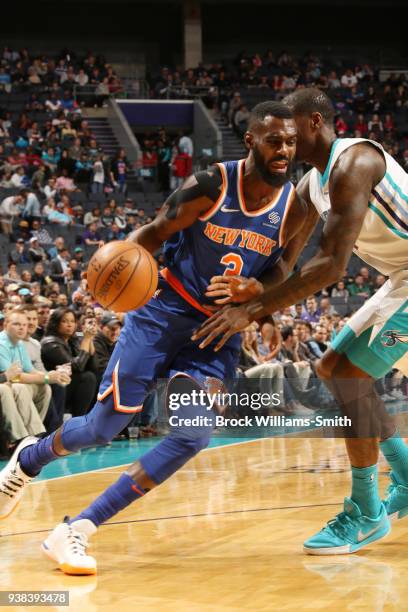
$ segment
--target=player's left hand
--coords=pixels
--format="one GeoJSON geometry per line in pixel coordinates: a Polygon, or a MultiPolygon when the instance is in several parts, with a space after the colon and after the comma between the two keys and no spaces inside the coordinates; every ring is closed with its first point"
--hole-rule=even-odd
{"type": "Polygon", "coordinates": [[[214,303],[218,305],[223,305],[231,303],[245,303],[263,294],[264,290],[263,285],[256,278],[248,278],[241,276],[216,276],[212,277],[205,293],[206,297],[214,299],[214,303]]]}
{"type": "Polygon", "coordinates": [[[201,350],[213,342],[218,336],[222,336],[220,340],[215,347],[213,351],[218,351],[228,340],[231,336],[243,330],[254,320],[249,313],[245,304],[240,306],[226,306],[210,317],[195,331],[191,339],[195,341],[201,338],[206,338],[198,345],[201,350]]]}

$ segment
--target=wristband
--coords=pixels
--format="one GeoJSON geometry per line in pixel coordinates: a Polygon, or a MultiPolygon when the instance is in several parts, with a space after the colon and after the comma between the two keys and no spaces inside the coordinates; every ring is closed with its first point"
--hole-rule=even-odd
{"type": "Polygon", "coordinates": [[[45,373],[44,376],[44,384],[49,384],[49,377],[48,373],[45,373]]]}

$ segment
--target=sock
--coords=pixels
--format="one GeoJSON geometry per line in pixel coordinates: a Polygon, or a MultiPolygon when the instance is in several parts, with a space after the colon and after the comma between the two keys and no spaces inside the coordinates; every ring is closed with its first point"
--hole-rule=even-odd
{"type": "Polygon", "coordinates": [[[34,477],[38,475],[43,467],[60,456],[53,449],[53,442],[56,432],[53,433],[40,440],[36,443],[23,449],[19,455],[18,460],[24,473],[31,477],[34,477]]]}
{"type": "Polygon", "coordinates": [[[371,518],[375,518],[379,515],[381,508],[381,502],[378,490],[378,472],[377,465],[373,465],[368,467],[362,468],[352,467],[352,489],[351,498],[359,507],[363,515],[367,516],[371,518]]]}
{"type": "Polygon", "coordinates": [[[380,445],[381,450],[385,458],[391,467],[398,483],[405,486],[408,486],[408,447],[404,440],[400,436],[397,432],[391,437],[381,442],[380,445]]]}
{"type": "Polygon", "coordinates": [[[109,487],[87,508],[74,518],[70,519],[69,523],[82,519],[88,519],[97,527],[126,507],[131,503],[142,496],[148,491],[143,490],[128,474],[123,473],[117,481],[109,487]]]}

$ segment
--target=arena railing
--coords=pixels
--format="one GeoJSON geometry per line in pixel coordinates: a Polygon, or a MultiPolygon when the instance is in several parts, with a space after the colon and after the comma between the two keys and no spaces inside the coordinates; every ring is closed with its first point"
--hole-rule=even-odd
{"type": "Polygon", "coordinates": [[[144,79],[129,79],[125,78],[120,80],[117,85],[108,87],[108,91],[104,91],[100,85],[89,85],[83,86],[75,85],[73,89],[73,94],[75,101],[79,104],[83,103],[87,105],[101,104],[109,98],[122,99],[144,99],[149,97],[149,87],[147,83],[144,79]]]}
{"type": "Polygon", "coordinates": [[[219,93],[218,88],[212,85],[208,86],[198,86],[164,85],[161,91],[155,93],[153,97],[159,99],[202,99],[210,96],[214,99],[218,99],[219,93]]]}

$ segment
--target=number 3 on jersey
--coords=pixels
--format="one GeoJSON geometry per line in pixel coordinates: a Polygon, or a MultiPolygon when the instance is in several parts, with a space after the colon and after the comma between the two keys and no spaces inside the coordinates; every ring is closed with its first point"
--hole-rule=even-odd
{"type": "Polygon", "coordinates": [[[241,256],[235,253],[228,253],[222,257],[220,261],[226,268],[223,275],[229,275],[227,276],[237,275],[241,275],[244,264],[243,260],[241,256]]]}

